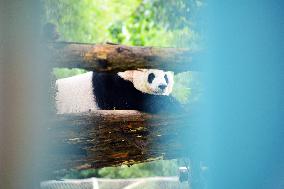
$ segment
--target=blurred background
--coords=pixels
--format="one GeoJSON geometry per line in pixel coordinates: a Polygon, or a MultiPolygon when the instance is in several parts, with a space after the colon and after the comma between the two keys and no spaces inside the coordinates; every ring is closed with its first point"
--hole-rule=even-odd
{"type": "MultiPolygon", "coordinates": [[[[284,130],[283,126],[284,106],[284,39],[283,2],[277,0],[272,2],[267,0],[216,1],[180,0],[88,0],[78,1],[74,0],[16,1],[1,0],[0,9],[0,64],[0,170],[0,188],[38,188],[39,179],[39,171],[36,166],[46,145],[42,131],[50,118],[47,89],[49,88],[48,80],[53,73],[57,79],[86,72],[78,69],[53,69],[49,67],[44,49],[41,45],[41,32],[45,23],[52,23],[56,25],[62,41],[94,43],[111,42],[132,45],[187,48],[204,52],[198,61],[202,63],[202,87],[197,73],[189,72],[176,74],[175,79],[177,84],[173,95],[182,103],[187,105],[203,96],[202,112],[196,118],[198,122],[198,156],[202,156],[208,168],[206,188],[233,188],[240,189],[263,188],[284,189],[284,130]]],[[[157,176],[177,176],[177,167],[185,165],[183,160],[170,160],[135,165],[131,167],[106,168],[95,170],[66,172],[61,178],[86,178],[90,177],[113,178],[123,178],[157,176]]]]}

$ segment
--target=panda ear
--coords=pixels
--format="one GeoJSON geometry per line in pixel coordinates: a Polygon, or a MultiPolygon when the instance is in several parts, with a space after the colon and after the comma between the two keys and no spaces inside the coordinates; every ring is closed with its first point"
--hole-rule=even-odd
{"type": "Polygon", "coordinates": [[[127,70],[129,71],[119,72],[117,73],[119,76],[125,80],[127,80],[133,82],[133,78],[134,72],[133,70],[127,70]]]}

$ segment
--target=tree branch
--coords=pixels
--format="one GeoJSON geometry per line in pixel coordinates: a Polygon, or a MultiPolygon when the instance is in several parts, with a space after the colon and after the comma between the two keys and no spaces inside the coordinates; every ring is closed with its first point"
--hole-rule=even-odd
{"type": "Polygon", "coordinates": [[[187,49],[166,48],[150,47],[130,46],[111,44],[97,44],[62,42],[52,42],[49,46],[49,50],[52,58],[51,62],[53,62],[55,67],[80,68],[96,71],[105,72],[114,72],[137,69],[138,68],[153,68],[166,70],[170,70],[178,72],[197,69],[197,67],[193,61],[193,52],[187,49]]]}
{"type": "Polygon", "coordinates": [[[58,115],[52,127],[47,129],[48,138],[51,144],[51,148],[46,155],[46,160],[51,170],[71,168],[83,169],[86,168],[98,168],[123,164],[130,165],[136,163],[150,161],[158,158],[171,159],[180,157],[184,155],[185,148],[181,141],[181,132],[184,132],[183,127],[187,127],[186,121],[189,115],[152,115],[132,110],[99,110],[97,111],[78,114],[58,115]]]}

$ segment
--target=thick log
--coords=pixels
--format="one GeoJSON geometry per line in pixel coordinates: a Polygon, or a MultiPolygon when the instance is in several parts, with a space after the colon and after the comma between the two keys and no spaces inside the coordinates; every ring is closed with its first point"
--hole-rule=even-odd
{"type": "Polygon", "coordinates": [[[105,72],[114,72],[137,69],[138,68],[153,68],[166,70],[170,70],[178,72],[197,69],[194,65],[193,58],[193,52],[187,49],[165,48],[152,47],[130,46],[121,45],[106,43],[108,44],[93,44],[61,42],[52,42],[49,46],[49,49],[52,60],[49,62],[53,62],[55,67],[80,68],[96,71],[105,72]]]}
{"type": "Polygon", "coordinates": [[[51,170],[55,170],[73,168],[81,169],[90,168],[98,168],[110,166],[115,166],[123,164],[130,165],[136,163],[149,161],[160,158],[169,159],[178,158],[184,155],[184,147],[180,139],[181,133],[184,127],[188,127],[185,123],[185,119],[186,115],[152,115],[132,110],[99,110],[97,111],[80,114],[58,115],[53,126],[48,128],[47,132],[51,147],[46,156],[46,162],[51,170]]]}

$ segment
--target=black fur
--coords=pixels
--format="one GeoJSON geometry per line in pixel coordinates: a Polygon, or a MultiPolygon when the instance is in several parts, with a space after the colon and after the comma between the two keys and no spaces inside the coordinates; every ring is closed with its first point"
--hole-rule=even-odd
{"type": "Polygon", "coordinates": [[[103,110],[114,110],[112,109],[121,110],[138,110],[144,112],[156,113],[163,112],[172,112],[176,111],[180,109],[180,105],[174,98],[170,96],[154,95],[143,93],[135,88],[131,82],[123,79],[116,74],[102,73],[95,73],[94,71],[92,81],[93,87],[93,91],[95,96],[98,107],[103,110]]]}

